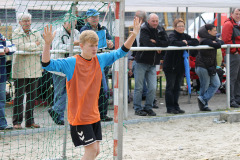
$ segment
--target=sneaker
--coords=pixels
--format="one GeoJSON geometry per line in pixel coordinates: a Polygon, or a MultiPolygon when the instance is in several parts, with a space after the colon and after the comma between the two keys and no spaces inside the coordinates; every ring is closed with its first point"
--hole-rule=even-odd
{"type": "Polygon", "coordinates": [[[156,113],[151,109],[147,110],[143,110],[147,113],[148,116],[156,116],[156,113]]]}
{"type": "Polygon", "coordinates": [[[13,127],[9,126],[7,126],[3,128],[0,128],[0,130],[13,130],[13,127]]]}
{"type": "Polygon", "coordinates": [[[63,120],[59,120],[56,124],[60,125],[64,125],[64,121],[63,120]]]}
{"type": "Polygon", "coordinates": [[[101,121],[105,121],[105,122],[109,121],[113,121],[113,118],[107,116],[103,116],[102,118],[101,116],[101,121]]]}
{"type": "Polygon", "coordinates": [[[155,99],[154,98],[153,107],[151,107],[156,109],[159,108],[157,104],[157,100],[155,99]]]}
{"type": "Polygon", "coordinates": [[[199,110],[203,111],[210,111],[212,110],[208,107],[206,107],[199,110]]]}
{"type": "Polygon", "coordinates": [[[177,110],[173,109],[171,110],[167,110],[167,113],[172,114],[178,114],[179,112],[177,110]]]}
{"type": "Polygon", "coordinates": [[[54,122],[58,125],[64,125],[64,121],[62,120],[58,120],[58,116],[60,115],[51,108],[50,109],[49,107],[48,112],[54,122]]]}
{"type": "Polygon", "coordinates": [[[181,109],[176,110],[180,113],[178,114],[182,114],[186,112],[185,111],[181,109]]]}
{"type": "Polygon", "coordinates": [[[135,111],[135,115],[142,116],[146,116],[148,114],[146,112],[142,110],[137,110],[139,111],[135,111]]]}
{"type": "Polygon", "coordinates": [[[240,104],[239,106],[234,100],[232,103],[231,101],[230,107],[235,108],[240,108],[240,104]]]}
{"type": "Polygon", "coordinates": [[[198,104],[200,111],[203,111],[201,110],[205,108],[205,106],[199,98],[197,98],[198,100],[198,104]]]}

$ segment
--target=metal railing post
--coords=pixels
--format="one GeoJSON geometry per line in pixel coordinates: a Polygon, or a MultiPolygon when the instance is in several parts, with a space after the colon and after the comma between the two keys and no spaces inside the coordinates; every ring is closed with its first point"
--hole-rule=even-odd
{"type": "Polygon", "coordinates": [[[227,46],[226,53],[226,88],[227,102],[227,108],[230,109],[230,49],[231,45],[228,44],[227,46]]]}
{"type": "Polygon", "coordinates": [[[123,104],[124,108],[124,119],[127,119],[128,117],[128,96],[131,96],[129,95],[128,94],[128,88],[129,90],[128,85],[128,57],[127,54],[124,58],[124,97],[123,95],[124,99],[124,106],[123,104]]]}

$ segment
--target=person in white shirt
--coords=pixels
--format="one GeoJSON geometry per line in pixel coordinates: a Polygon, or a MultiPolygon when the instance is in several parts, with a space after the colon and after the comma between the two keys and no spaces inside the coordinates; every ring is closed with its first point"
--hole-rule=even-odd
{"type": "MultiPolygon", "coordinates": [[[[48,112],[52,118],[55,123],[59,125],[64,125],[64,113],[66,105],[66,95],[67,97],[66,88],[66,77],[64,77],[58,74],[59,73],[54,73],[52,76],[53,80],[54,92],[54,104],[50,109],[49,107],[48,112]]],[[[76,17],[67,13],[64,18],[64,24],[56,30],[56,35],[53,41],[52,45],[52,49],[55,50],[64,50],[69,51],[71,46],[71,29],[72,29],[71,25],[71,21],[75,21],[74,25],[76,25],[76,17]]],[[[79,46],[79,42],[80,32],[76,29],[74,29],[73,34],[73,45],[75,46],[79,46]]],[[[56,53],[51,54],[51,59],[65,58],[69,56],[69,54],[61,54],[56,52],[56,53]]]]}

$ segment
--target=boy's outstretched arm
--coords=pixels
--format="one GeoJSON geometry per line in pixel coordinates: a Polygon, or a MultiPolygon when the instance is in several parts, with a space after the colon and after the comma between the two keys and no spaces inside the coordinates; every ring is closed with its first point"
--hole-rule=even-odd
{"type": "Polygon", "coordinates": [[[45,42],[42,55],[42,62],[44,63],[48,63],[50,60],[50,50],[51,44],[55,36],[56,32],[55,30],[53,34],[52,31],[52,25],[50,25],[50,29],[47,24],[45,28],[44,26],[44,30],[43,37],[45,42]]]}
{"type": "Polygon", "coordinates": [[[130,49],[131,48],[134,41],[136,37],[140,30],[141,24],[141,20],[140,22],[138,17],[136,17],[135,19],[134,17],[133,31],[129,32],[131,33],[127,40],[125,41],[124,46],[128,49],[130,49]]]}

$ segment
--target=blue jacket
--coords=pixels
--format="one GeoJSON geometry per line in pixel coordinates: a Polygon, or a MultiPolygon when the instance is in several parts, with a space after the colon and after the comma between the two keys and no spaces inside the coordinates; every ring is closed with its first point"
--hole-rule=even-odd
{"type": "MultiPolygon", "coordinates": [[[[0,83],[5,82],[7,80],[6,65],[6,59],[5,55],[0,55],[0,83]]],[[[7,42],[6,44],[7,41],[5,37],[0,33],[0,52],[3,52],[5,47],[6,47],[10,48],[12,46],[7,46],[7,42]]],[[[13,49],[9,49],[11,50],[7,53],[7,55],[11,55],[13,52],[14,51],[10,51],[13,49]]]]}
{"type": "MultiPolygon", "coordinates": [[[[110,35],[108,30],[105,26],[101,26],[98,22],[98,30],[106,30],[106,38],[109,40],[113,40],[111,35],[110,35]]],[[[88,23],[86,23],[85,26],[82,27],[80,31],[80,33],[81,33],[86,30],[92,30],[92,28],[90,24],[88,23]]]]}

